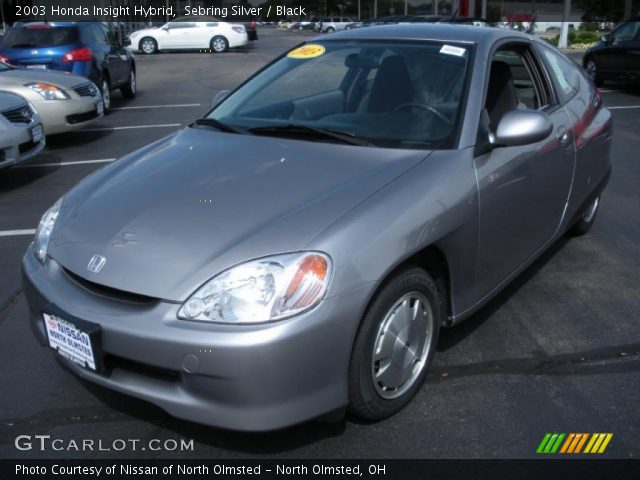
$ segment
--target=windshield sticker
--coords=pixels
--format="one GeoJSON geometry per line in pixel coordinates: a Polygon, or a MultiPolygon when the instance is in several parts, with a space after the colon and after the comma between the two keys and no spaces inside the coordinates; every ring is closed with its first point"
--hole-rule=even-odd
{"type": "Polygon", "coordinates": [[[463,48],[445,44],[441,47],[440,52],[440,53],[444,54],[453,55],[460,57],[464,56],[467,50],[463,48]]]}
{"type": "Polygon", "coordinates": [[[289,52],[287,55],[289,58],[300,59],[305,59],[314,58],[322,55],[325,53],[325,49],[322,45],[314,44],[309,44],[297,48],[289,52]]]}

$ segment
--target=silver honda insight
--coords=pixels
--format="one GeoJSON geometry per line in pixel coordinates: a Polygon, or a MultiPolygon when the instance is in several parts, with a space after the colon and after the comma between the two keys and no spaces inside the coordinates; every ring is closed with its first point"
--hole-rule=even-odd
{"type": "Polygon", "coordinates": [[[352,414],[371,421],[391,416],[409,402],[422,385],[435,352],[440,328],[453,326],[479,309],[564,233],[584,234],[593,224],[610,171],[611,117],[587,75],[557,50],[532,37],[505,30],[446,25],[396,25],[348,31],[314,39],[285,53],[226,96],[218,95],[211,111],[193,124],[128,155],[83,180],[45,213],[22,263],[34,334],[68,369],[88,381],[152,402],[177,417],[224,428],[254,431],[276,429],[348,408],[352,414]]]}

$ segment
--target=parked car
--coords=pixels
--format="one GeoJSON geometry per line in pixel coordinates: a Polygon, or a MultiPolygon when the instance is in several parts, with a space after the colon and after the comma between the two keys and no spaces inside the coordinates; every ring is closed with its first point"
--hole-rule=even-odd
{"type": "Polygon", "coordinates": [[[600,42],[586,51],[583,57],[583,66],[597,86],[602,86],[606,80],[640,82],[640,16],[620,25],[608,35],[603,36],[600,42]]]}
{"type": "Polygon", "coordinates": [[[0,169],[8,167],[27,160],[41,152],[45,146],[45,140],[42,125],[36,111],[24,99],[17,95],[0,91],[0,169]]]}
{"type": "Polygon", "coordinates": [[[325,17],[320,20],[315,26],[315,30],[319,32],[330,33],[346,29],[346,26],[354,22],[352,19],[345,17],[325,17]]]}
{"type": "Polygon", "coordinates": [[[136,31],[130,34],[129,39],[132,48],[144,54],[153,54],[161,50],[200,49],[208,49],[217,53],[225,52],[230,48],[245,46],[248,42],[248,35],[243,25],[225,22],[213,17],[182,17],[167,23],[160,28],[145,29],[136,31]]]}
{"type": "Polygon", "coordinates": [[[283,427],[345,408],[363,419],[378,420],[400,411],[421,387],[436,350],[439,328],[455,326],[483,306],[566,232],[582,235],[593,226],[610,171],[611,115],[583,70],[554,48],[531,36],[502,30],[425,24],[384,26],[340,32],[302,44],[271,63],[216,104],[204,118],[101,169],[68,192],[46,212],[22,263],[31,326],[40,343],[55,350],[55,357],[80,378],[156,404],[174,416],[221,427],[244,430],[269,430],[283,427]]]}
{"type": "Polygon", "coordinates": [[[18,68],[0,62],[0,91],[11,92],[24,98],[35,108],[38,113],[46,135],[56,134],[80,128],[95,121],[103,116],[103,102],[98,88],[90,80],[79,76],[53,71],[18,68]]]}
{"type": "Polygon", "coordinates": [[[100,88],[102,96],[105,113],[109,111],[111,104],[111,91],[119,88],[126,99],[135,97],[137,90],[136,66],[133,56],[116,39],[112,32],[102,22],[30,22],[10,28],[0,42],[0,60],[15,66],[37,70],[58,70],[87,78],[100,88]]]}

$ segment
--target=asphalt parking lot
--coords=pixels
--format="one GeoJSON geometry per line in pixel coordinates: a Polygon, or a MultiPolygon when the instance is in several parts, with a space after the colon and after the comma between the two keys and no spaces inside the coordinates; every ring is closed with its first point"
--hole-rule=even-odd
{"type": "Polygon", "coordinates": [[[20,261],[42,213],[76,182],[107,163],[185,125],[208,110],[209,101],[218,90],[234,87],[251,73],[307,36],[273,29],[260,31],[261,40],[245,49],[220,55],[189,53],[137,56],[139,95],[130,102],[113,95],[113,113],[83,130],[49,139],[47,151],[26,166],[0,171],[0,386],[0,458],[120,457],[261,458],[510,458],[532,457],[545,432],[613,432],[606,458],[640,457],[640,247],[640,89],[609,85],[602,90],[605,105],[613,110],[615,128],[612,152],[613,173],[593,230],[581,239],[562,239],[490,304],[464,323],[441,334],[438,354],[423,389],[406,409],[386,421],[368,425],[350,418],[338,423],[313,422],[278,432],[263,434],[246,434],[208,428],[172,418],[154,406],[84,383],[59,367],[50,350],[38,346],[27,324],[27,308],[20,281],[20,261]],[[194,451],[18,451],[14,445],[15,436],[45,434],[64,439],[89,438],[109,444],[115,439],[194,439],[194,451]]]}

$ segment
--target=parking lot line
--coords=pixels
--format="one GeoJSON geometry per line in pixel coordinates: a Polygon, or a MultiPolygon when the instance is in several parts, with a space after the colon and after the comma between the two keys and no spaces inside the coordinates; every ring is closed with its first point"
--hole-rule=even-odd
{"type": "Polygon", "coordinates": [[[118,127],[105,127],[85,128],[78,131],[82,132],[103,131],[125,130],[132,129],[158,128],[175,127],[179,127],[183,124],[177,123],[170,124],[143,125],[124,126],[118,127]]]}
{"type": "Polygon", "coordinates": [[[111,110],[129,110],[142,109],[165,108],[171,108],[194,107],[198,107],[204,105],[200,103],[194,103],[192,104],[180,104],[158,105],[136,106],[121,107],[113,108],[111,110]]]}
{"type": "Polygon", "coordinates": [[[22,229],[20,230],[12,230],[0,231],[0,237],[16,236],[27,235],[31,235],[35,234],[36,229],[22,229]]]}
{"type": "Polygon", "coordinates": [[[640,108],[640,105],[632,105],[628,106],[607,106],[606,108],[610,110],[621,109],[631,109],[640,108]]]}
{"type": "Polygon", "coordinates": [[[116,160],[116,158],[109,158],[105,159],[85,160],[63,162],[55,163],[56,162],[46,163],[39,163],[19,165],[14,168],[32,168],[43,167],[64,166],[90,164],[108,163],[112,162],[116,160]]]}

